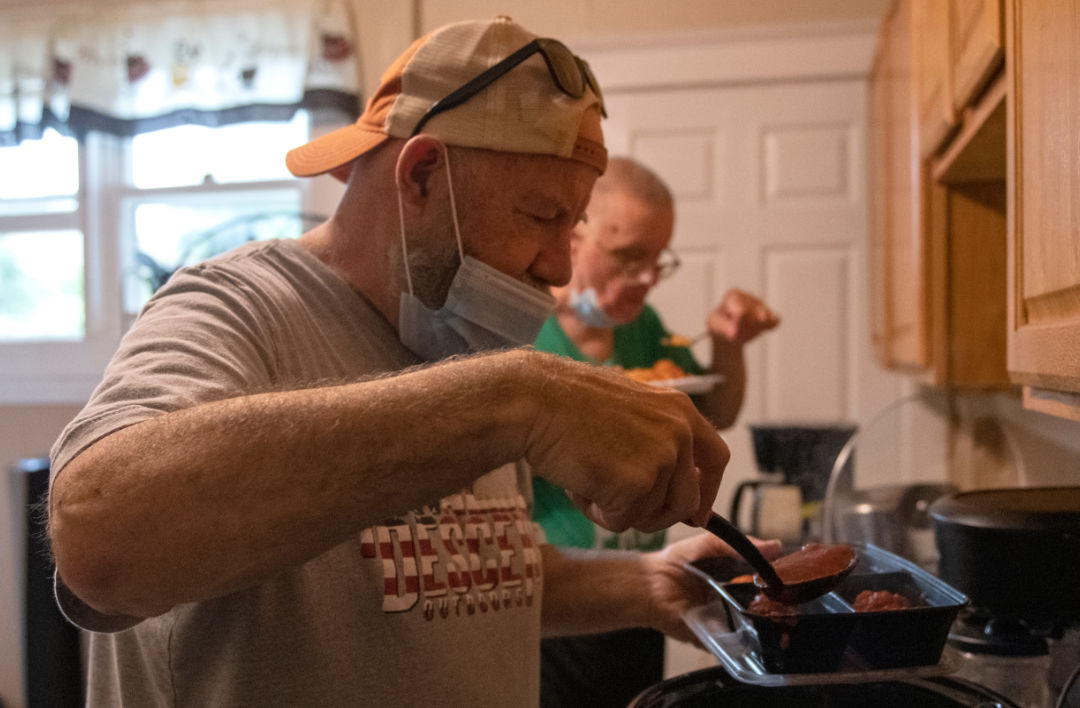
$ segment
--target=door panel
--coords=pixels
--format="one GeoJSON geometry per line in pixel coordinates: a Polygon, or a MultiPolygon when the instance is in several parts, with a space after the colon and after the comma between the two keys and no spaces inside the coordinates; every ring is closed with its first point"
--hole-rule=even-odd
{"type": "Polygon", "coordinates": [[[846,369],[849,364],[850,329],[847,304],[851,267],[851,248],[838,247],[787,248],[767,251],[764,255],[766,274],[766,291],[777,309],[785,314],[785,325],[765,342],[765,410],[783,412],[782,417],[798,420],[844,420],[850,418],[846,369]]]}
{"type": "MultiPolygon", "coordinates": [[[[1013,3],[1011,22],[1011,80],[1015,98],[1010,104],[1008,133],[1014,178],[1010,206],[1014,216],[1010,260],[1010,319],[1008,367],[1013,380],[1028,385],[1062,391],[1080,392],[1080,210],[1074,197],[1080,190],[1080,65],[1080,37],[1076,31],[1080,10],[1080,0],[1055,3],[1013,3]]],[[[1048,399],[1045,409],[1054,411],[1053,401],[1048,399]]],[[[1038,407],[1039,399],[1029,397],[1028,402],[1038,407]]]]}

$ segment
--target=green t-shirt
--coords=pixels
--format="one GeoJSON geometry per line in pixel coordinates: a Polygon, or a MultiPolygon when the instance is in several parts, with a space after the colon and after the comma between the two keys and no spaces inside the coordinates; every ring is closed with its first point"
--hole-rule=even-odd
{"type": "MultiPolygon", "coordinates": [[[[584,355],[565,333],[555,316],[548,317],[535,342],[536,349],[566,356],[578,361],[627,368],[651,367],[661,358],[671,359],[690,376],[705,373],[687,348],[662,346],[661,341],[670,334],[664,327],[656,311],[646,304],[640,316],[632,322],[615,328],[613,355],[608,361],[597,362],[584,355]]],[[[548,543],[558,546],[569,546],[585,548],[635,549],[644,551],[660,549],[664,542],[665,532],[645,533],[632,530],[621,533],[614,533],[595,525],[573,505],[562,488],[534,476],[533,481],[534,503],[533,519],[544,529],[548,543]]]]}

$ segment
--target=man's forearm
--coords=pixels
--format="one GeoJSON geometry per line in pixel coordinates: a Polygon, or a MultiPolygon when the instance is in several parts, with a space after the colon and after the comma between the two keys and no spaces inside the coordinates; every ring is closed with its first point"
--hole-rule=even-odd
{"type": "Polygon", "coordinates": [[[544,636],[597,633],[637,626],[649,626],[649,592],[645,585],[647,556],[635,551],[600,551],[543,545],[542,550],[544,581],[542,631],[544,636]]]}
{"type": "Polygon", "coordinates": [[[51,532],[60,575],[82,599],[101,611],[149,616],[177,604],[219,596],[315,556],[382,518],[411,509],[464,487],[475,477],[523,455],[526,420],[533,404],[523,393],[520,352],[413,371],[399,376],[334,387],[248,396],[222,401],[156,417],[111,434],[76,457],[56,478],[51,497],[51,532]]]}

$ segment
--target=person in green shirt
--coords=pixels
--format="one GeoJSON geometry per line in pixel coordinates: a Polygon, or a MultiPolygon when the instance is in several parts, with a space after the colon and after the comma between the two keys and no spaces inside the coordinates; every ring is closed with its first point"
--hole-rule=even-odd
{"type": "MultiPolygon", "coordinates": [[[[699,365],[686,343],[673,338],[654,309],[646,303],[646,296],[657,283],[677,270],[680,261],[668,247],[674,230],[674,204],[670,190],[656,174],[635,160],[611,157],[606,173],[595,183],[585,219],[571,233],[572,278],[567,286],[552,290],[557,300],[556,313],[548,318],[534,343],[539,350],[560,354],[579,361],[628,369],[652,367],[659,359],[670,359],[688,375],[721,374],[724,380],[708,392],[694,397],[698,409],[720,429],[733,425],[744,398],[746,373],[743,347],[749,341],[780,323],[776,314],[757,297],[737,289],[728,290],[706,319],[705,330],[712,343],[712,360],[707,368],[699,365]]],[[[542,644],[541,706],[623,706],[645,688],[663,678],[664,635],[648,629],[633,629],[599,635],[545,639],[542,644]]],[[[610,532],[590,522],[562,489],[534,476],[534,519],[542,526],[549,544],[568,548],[654,551],[664,546],[665,533],[610,532]]]]}

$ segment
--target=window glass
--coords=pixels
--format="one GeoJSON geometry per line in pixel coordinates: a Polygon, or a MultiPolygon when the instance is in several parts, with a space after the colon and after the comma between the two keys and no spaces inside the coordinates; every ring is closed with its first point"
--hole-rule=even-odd
{"type": "Polygon", "coordinates": [[[291,175],[284,164],[285,151],[307,142],[309,133],[308,112],[299,111],[290,122],[248,122],[219,127],[185,125],[137,135],[131,140],[131,176],[133,186],[140,189],[188,186],[204,183],[209,178],[218,183],[228,183],[290,179],[291,175]]]}
{"type": "Polygon", "coordinates": [[[0,147],[0,194],[2,201],[76,195],[79,189],[78,142],[73,138],[62,136],[53,129],[47,129],[41,139],[24,141],[14,146],[0,147]]]}
{"type": "Polygon", "coordinates": [[[137,312],[156,289],[161,286],[177,268],[197,263],[251,241],[279,238],[297,238],[308,227],[300,213],[301,202],[299,190],[277,190],[270,192],[230,195],[226,200],[218,196],[210,199],[191,197],[169,201],[139,202],[133,209],[134,234],[131,276],[126,279],[125,300],[127,313],[137,312]]]}
{"type": "Polygon", "coordinates": [[[17,232],[0,233],[0,341],[59,340],[75,340],[84,338],[85,330],[83,234],[76,230],[17,232]]]}

